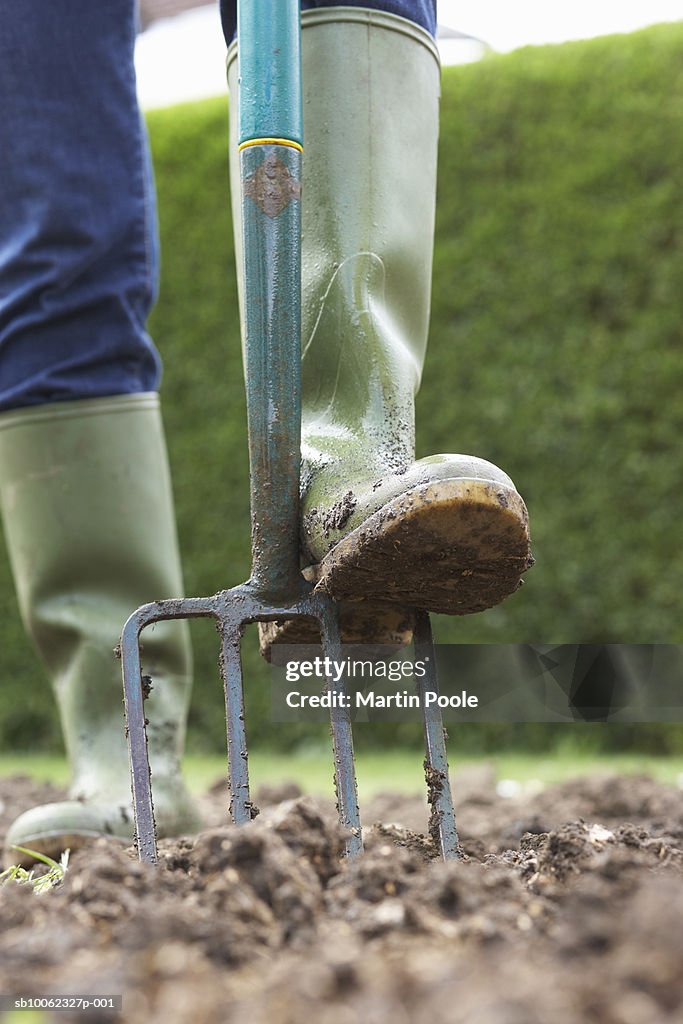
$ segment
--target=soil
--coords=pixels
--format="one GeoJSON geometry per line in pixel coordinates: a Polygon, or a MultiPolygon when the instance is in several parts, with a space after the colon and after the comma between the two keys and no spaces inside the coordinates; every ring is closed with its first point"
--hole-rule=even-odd
{"type": "MultiPolygon", "coordinates": [[[[301,796],[295,786],[269,787],[256,794],[262,816],[242,829],[222,824],[227,797],[215,786],[203,801],[210,826],[196,838],[161,842],[161,865],[155,869],[139,864],[133,853],[101,842],[74,854],[64,885],[45,896],[35,896],[25,887],[9,884],[1,891],[0,994],[124,993],[123,1021],[276,1024],[536,1024],[674,1024],[683,1020],[683,793],[643,777],[592,777],[573,781],[530,795],[499,796],[492,772],[476,770],[453,779],[464,859],[446,864],[438,860],[427,832],[427,800],[387,794],[364,805],[366,853],[351,863],[340,858],[343,839],[329,804],[301,796]]],[[[17,779],[0,782],[1,828],[21,809],[59,794],[17,779]]],[[[108,1019],[99,1012],[74,1015],[79,1022],[108,1019]]],[[[54,1018],[65,1023],[71,1015],[62,1011],[54,1018]]]]}

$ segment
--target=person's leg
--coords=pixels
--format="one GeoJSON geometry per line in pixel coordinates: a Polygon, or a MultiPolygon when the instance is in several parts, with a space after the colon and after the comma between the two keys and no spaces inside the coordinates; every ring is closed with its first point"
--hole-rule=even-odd
{"type": "MultiPolygon", "coordinates": [[[[429,317],[436,183],[439,87],[438,54],[431,34],[415,22],[369,5],[335,6],[324,3],[302,13],[302,41],[304,109],[302,400],[302,554],[322,587],[344,606],[390,601],[397,606],[459,615],[479,611],[498,603],[515,590],[530,561],[526,508],[509,477],[495,466],[475,457],[447,454],[414,461],[414,401],[425,357],[429,317]]],[[[236,97],[236,62],[229,57],[231,96],[236,97]]],[[[239,208],[233,188],[233,206],[239,249],[239,208]]],[[[233,133],[231,148],[234,183],[236,137],[233,133]]]]}
{"type": "MultiPolygon", "coordinates": [[[[347,0],[346,6],[377,10],[396,15],[411,21],[425,29],[432,37],[436,36],[437,21],[436,0],[373,0],[347,0]]],[[[224,35],[228,45],[234,40],[237,26],[237,0],[220,0],[220,11],[224,35]]],[[[301,0],[301,11],[340,6],[333,0],[301,0]]]]}
{"type": "Polygon", "coordinates": [[[161,362],[144,328],[157,288],[157,228],[147,141],[136,98],[133,53],[135,37],[135,0],[53,0],[49,2],[0,0],[0,98],[2,102],[0,129],[0,411],[58,401],[158,390],[161,362]]]}
{"type": "MultiPolygon", "coordinates": [[[[21,615],[53,682],[72,773],[71,801],[31,809],[11,826],[5,842],[54,853],[89,836],[110,835],[129,841],[133,835],[128,758],[123,719],[121,669],[114,652],[125,619],[140,603],[183,593],[166,451],[156,392],[161,363],[144,326],[156,292],[157,248],[153,190],[147,142],[136,99],[133,61],[135,0],[0,1],[0,181],[0,502],[21,615]]],[[[155,684],[147,708],[157,824],[162,835],[193,828],[197,821],[179,770],[190,684],[191,657],[186,626],[165,624],[144,640],[143,661],[155,684]]]]}

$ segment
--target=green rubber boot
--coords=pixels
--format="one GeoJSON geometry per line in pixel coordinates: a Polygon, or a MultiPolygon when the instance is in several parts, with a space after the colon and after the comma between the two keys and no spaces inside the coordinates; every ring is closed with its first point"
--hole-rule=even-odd
{"type": "MultiPolygon", "coordinates": [[[[309,572],[333,598],[360,613],[377,603],[454,614],[477,612],[500,602],[519,587],[522,574],[531,565],[527,511],[510,477],[491,463],[468,456],[445,454],[415,461],[414,401],[424,362],[428,330],[435,209],[440,73],[435,43],[423,29],[397,16],[359,8],[337,7],[302,14],[304,111],[302,401],[302,555],[309,572]]],[[[236,61],[228,55],[231,96],[236,97],[236,61]]],[[[240,246],[238,192],[233,188],[233,202],[240,246]]]]}
{"type": "MultiPolygon", "coordinates": [[[[167,456],[157,394],[141,394],[46,405],[5,414],[0,417],[0,502],[21,615],[53,682],[72,778],[69,801],[33,808],[16,819],[5,838],[7,862],[20,860],[9,848],[15,844],[54,856],[67,847],[74,849],[93,837],[108,836],[130,843],[134,832],[120,662],[114,652],[125,620],[140,603],[183,594],[167,456]]],[[[159,837],[195,831],[200,823],[180,771],[191,679],[191,654],[186,624],[160,623],[143,635],[143,670],[152,677],[153,689],[146,706],[156,819],[159,837]]]]}

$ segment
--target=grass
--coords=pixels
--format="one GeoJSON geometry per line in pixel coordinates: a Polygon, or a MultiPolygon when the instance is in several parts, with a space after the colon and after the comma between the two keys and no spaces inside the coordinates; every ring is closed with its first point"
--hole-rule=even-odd
{"type": "Polygon", "coordinates": [[[69,850],[63,852],[59,862],[43,854],[21,846],[16,846],[11,848],[22,854],[28,854],[41,864],[48,866],[48,871],[36,876],[34,869],[28,870],[18,865],[13,865],[0,872],[0,887],[12,883],[28,885],[36,895],[43,895],[61,884],[68,868],[69,850]]]}
{"type": "Polygon", "coordinates": [[[47,1014],[41,1011],[27,1010],[7,1011],[2,1018],[3,1024],[46,1024],[50,1019],[47,1014]]]}
{"type": "MultiPolygon", "coordinates": [[[[672,784],[681,783],[683,779],[683,756],[658,757],[639,754],[601,755],[582,753],[566,748],[549,755],[534,755],[511,753],[488,757],[449,758],[452,773],[477,764],[494,764],[498,777],[523,782],[537,780],[544,784],[553,784],[577,775],[618,772],[628,774],[647,773],[659,781],[672,784]]],[[[250,757],[250,776],[253,787],[287,781],[297,782],[305,791],[317,795],[332,795],[332,756],[318,750],[297,754],[280,754],[255,748],[250,757]]],[[[361,801],[384,789],[408,793],[422,791],[421,754],[413,750],[391,750],[380,752],[361,752],[357,758],[359,789],[361,801]]],[[[39,781],[65,785],[68,780],[68,769],[64,759],[56,757],[5,756],[0,756],[0,778],[23,773],[39,781]]],[[[200,793],[226,775],[226,762],[224,757],[192,755],[186,759],[185,768],[188,781],[193,792],[200,793]]]]}

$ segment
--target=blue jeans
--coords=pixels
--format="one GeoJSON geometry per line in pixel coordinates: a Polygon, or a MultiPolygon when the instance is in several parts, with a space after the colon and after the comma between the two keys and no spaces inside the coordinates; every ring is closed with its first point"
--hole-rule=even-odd
{"type": "MultiPolygon", "coordinates": [[[[332,7],[342,3],[346,6],[372,8],[394,14],[415,22],[427,30],[432,36],[436,36],[436,0],[301,0],[301,10],[332,7]]],[[[229,45],[236,32],[236,0],[220,0],[221,17],[226,41],[229,45]]]]}
{"type": "MultiPolygon", "coordinates": [[[[0,343],[0,411],[52,402],[158,390],[161,376],[161,360],[145,328],[158,288],[158,243],[154,187],[146,133],[136,100],[133,56],[135,37],[135,0],[0,0],[0,343]]],[[[435,0],[346,0],[356,6],[375,7],[408,17],[435,31],[435,0]]],[[[228,39],[233,33],[235,2],[223,2],[221,12],[228,39]]],[[[305,7],[333,6],[327,1],[304,2],[305,7]]]]}

